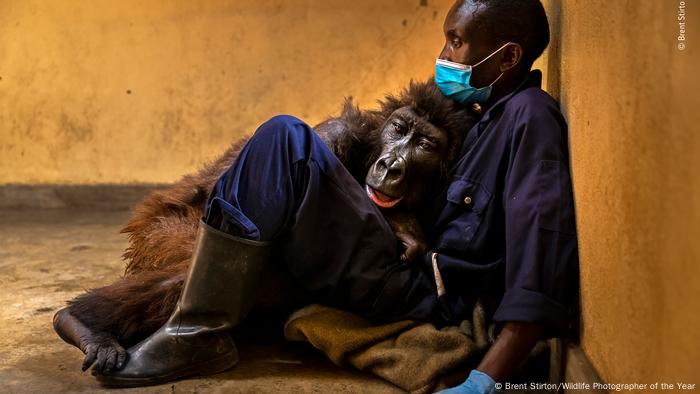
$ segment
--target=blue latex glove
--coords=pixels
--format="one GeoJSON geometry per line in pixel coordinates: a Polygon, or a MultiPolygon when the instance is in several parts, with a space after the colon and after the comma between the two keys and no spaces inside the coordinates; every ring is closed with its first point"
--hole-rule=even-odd
{"type": "Polygon", "coordinates": [[[491,394],[495,392],[495,387],[496,383],[489,375],[477,370],[472,370],[467,380],[458,386],[443,390],[436,394],[491,394]]]}

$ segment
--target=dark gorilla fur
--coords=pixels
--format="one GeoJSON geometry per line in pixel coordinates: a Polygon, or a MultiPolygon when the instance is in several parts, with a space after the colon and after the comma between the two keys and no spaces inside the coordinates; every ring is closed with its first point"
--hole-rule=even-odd
{"type": "MultiPolygon", "coordinates": [[[[221,157],[205,165],[197,172],[186,176],[169,188],[154,192],[137,205],[131,219],[121,231],[128,234],[130,244],[123,255],[126,265],[125,276],[111,285],[86,292],[68,303],[68,311],[92,332],[110,335],[124,347],[132,345],[154,332],[169,318],[178,300],[194,248],[196,232],[208,194],[219,177],[237,157],[248,138],[244,138],[230,146],[221,157]]],[[[397,96],[390,95],[380,102],[378,110],[361,110],[347,98],[339,117],[327,120],[314,128],[358,181],[363,184],[366,173],[381,151],[379,133],[384,122],[396,109],[409,105],[420,116],[448,134],[450,141],[449,153],[443,162],[443,184],[449,167],[456,159],[466,133],[476,120],[475,111],[462,108],[442,95],[432,80],[422,83],[413,82],[397,96]]]]}

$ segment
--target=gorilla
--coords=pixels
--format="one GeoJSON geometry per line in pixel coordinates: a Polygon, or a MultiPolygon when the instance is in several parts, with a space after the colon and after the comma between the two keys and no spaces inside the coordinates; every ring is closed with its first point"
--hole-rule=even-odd
{"type": "MultiPolygon", "coordinates": [[[[218,178],[233,162],[246,142],[245,138],[235,143],[216,160],[203,166],[198,172],[186,176],[169,188],[153,192],[137,205],[131,218],[121,232],[128,234],[129,245],[122,257],[126,262],[125,275],[113,284],[88,291],[72,300],[53,317],[54,329],[63,340],[79,348],[85,355],[83,371],[93,365],[93,373],[107,373],[125,363],[125,350],[153,333],[167,321],[177,304],[193,251],[197,227],[209,193],[218,178]]],[[[424,231],[431,223],[432,204],[445,187],[450,168],[456,161],[466,134],[478,117],[477,108],[465,108],[443,96],[431,78],[425,82],[412,82],[398,95],[389,95],[379,102],[379,109],[361,110],[346,98],[340,115],[318,124],[314,129],[359,183],[364,185],[368,196],[382,211],[404,250],[401,260],[410,263],[426,252],[428,238],[424,231]]],[[[286,305],[288,312],[310,300],[301,289],[297,288],[283,270],[284,264],[267,264],[278,271],[263,276],[261,286],[275,290],[261,291],[254,309],[286,305]]]]}

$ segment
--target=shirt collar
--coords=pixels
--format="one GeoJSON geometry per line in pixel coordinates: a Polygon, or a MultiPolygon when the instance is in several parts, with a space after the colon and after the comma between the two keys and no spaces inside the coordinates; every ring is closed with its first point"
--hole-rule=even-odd
{"type": "Polygon", "coordinates": [[[536,87],[541,88],[542,74],[540,70],[536,69],[530,71],[525,77],[518,87],[511,92],[501,98],[489,107],[479,121],[479,123],[485,123],[489,122],[494,113],[508,101],[513,96],[517,93],[525,89],[532,87],[536,87]]]}

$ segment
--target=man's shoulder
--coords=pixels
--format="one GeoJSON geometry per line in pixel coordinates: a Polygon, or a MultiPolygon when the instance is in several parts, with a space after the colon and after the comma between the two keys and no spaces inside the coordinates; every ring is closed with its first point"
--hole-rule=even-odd
{"type": "Polygon", "coordinates": [[[525,134],[543,143],[550,142],[560,144],[566,138],[567,128],[566,121],[559,108],[557,101],[545,91],[538,87],[529,87],[514,94],[506,104],[504,111],[504,115],[509,116],[513,121],[513,126],[511,138],[518,140],[523,138],[525,134]]]}
{"type": "Polygon", "coordinates": [[[505,111],[522,112],[528,112],[533,111],[538,112],[544,109],[549,110],[553,110],[560,113],[558,102],[548,93],[539,87],[533,87],[529,87],[515,93],[507,102],[505,106],[505,111]]]}

